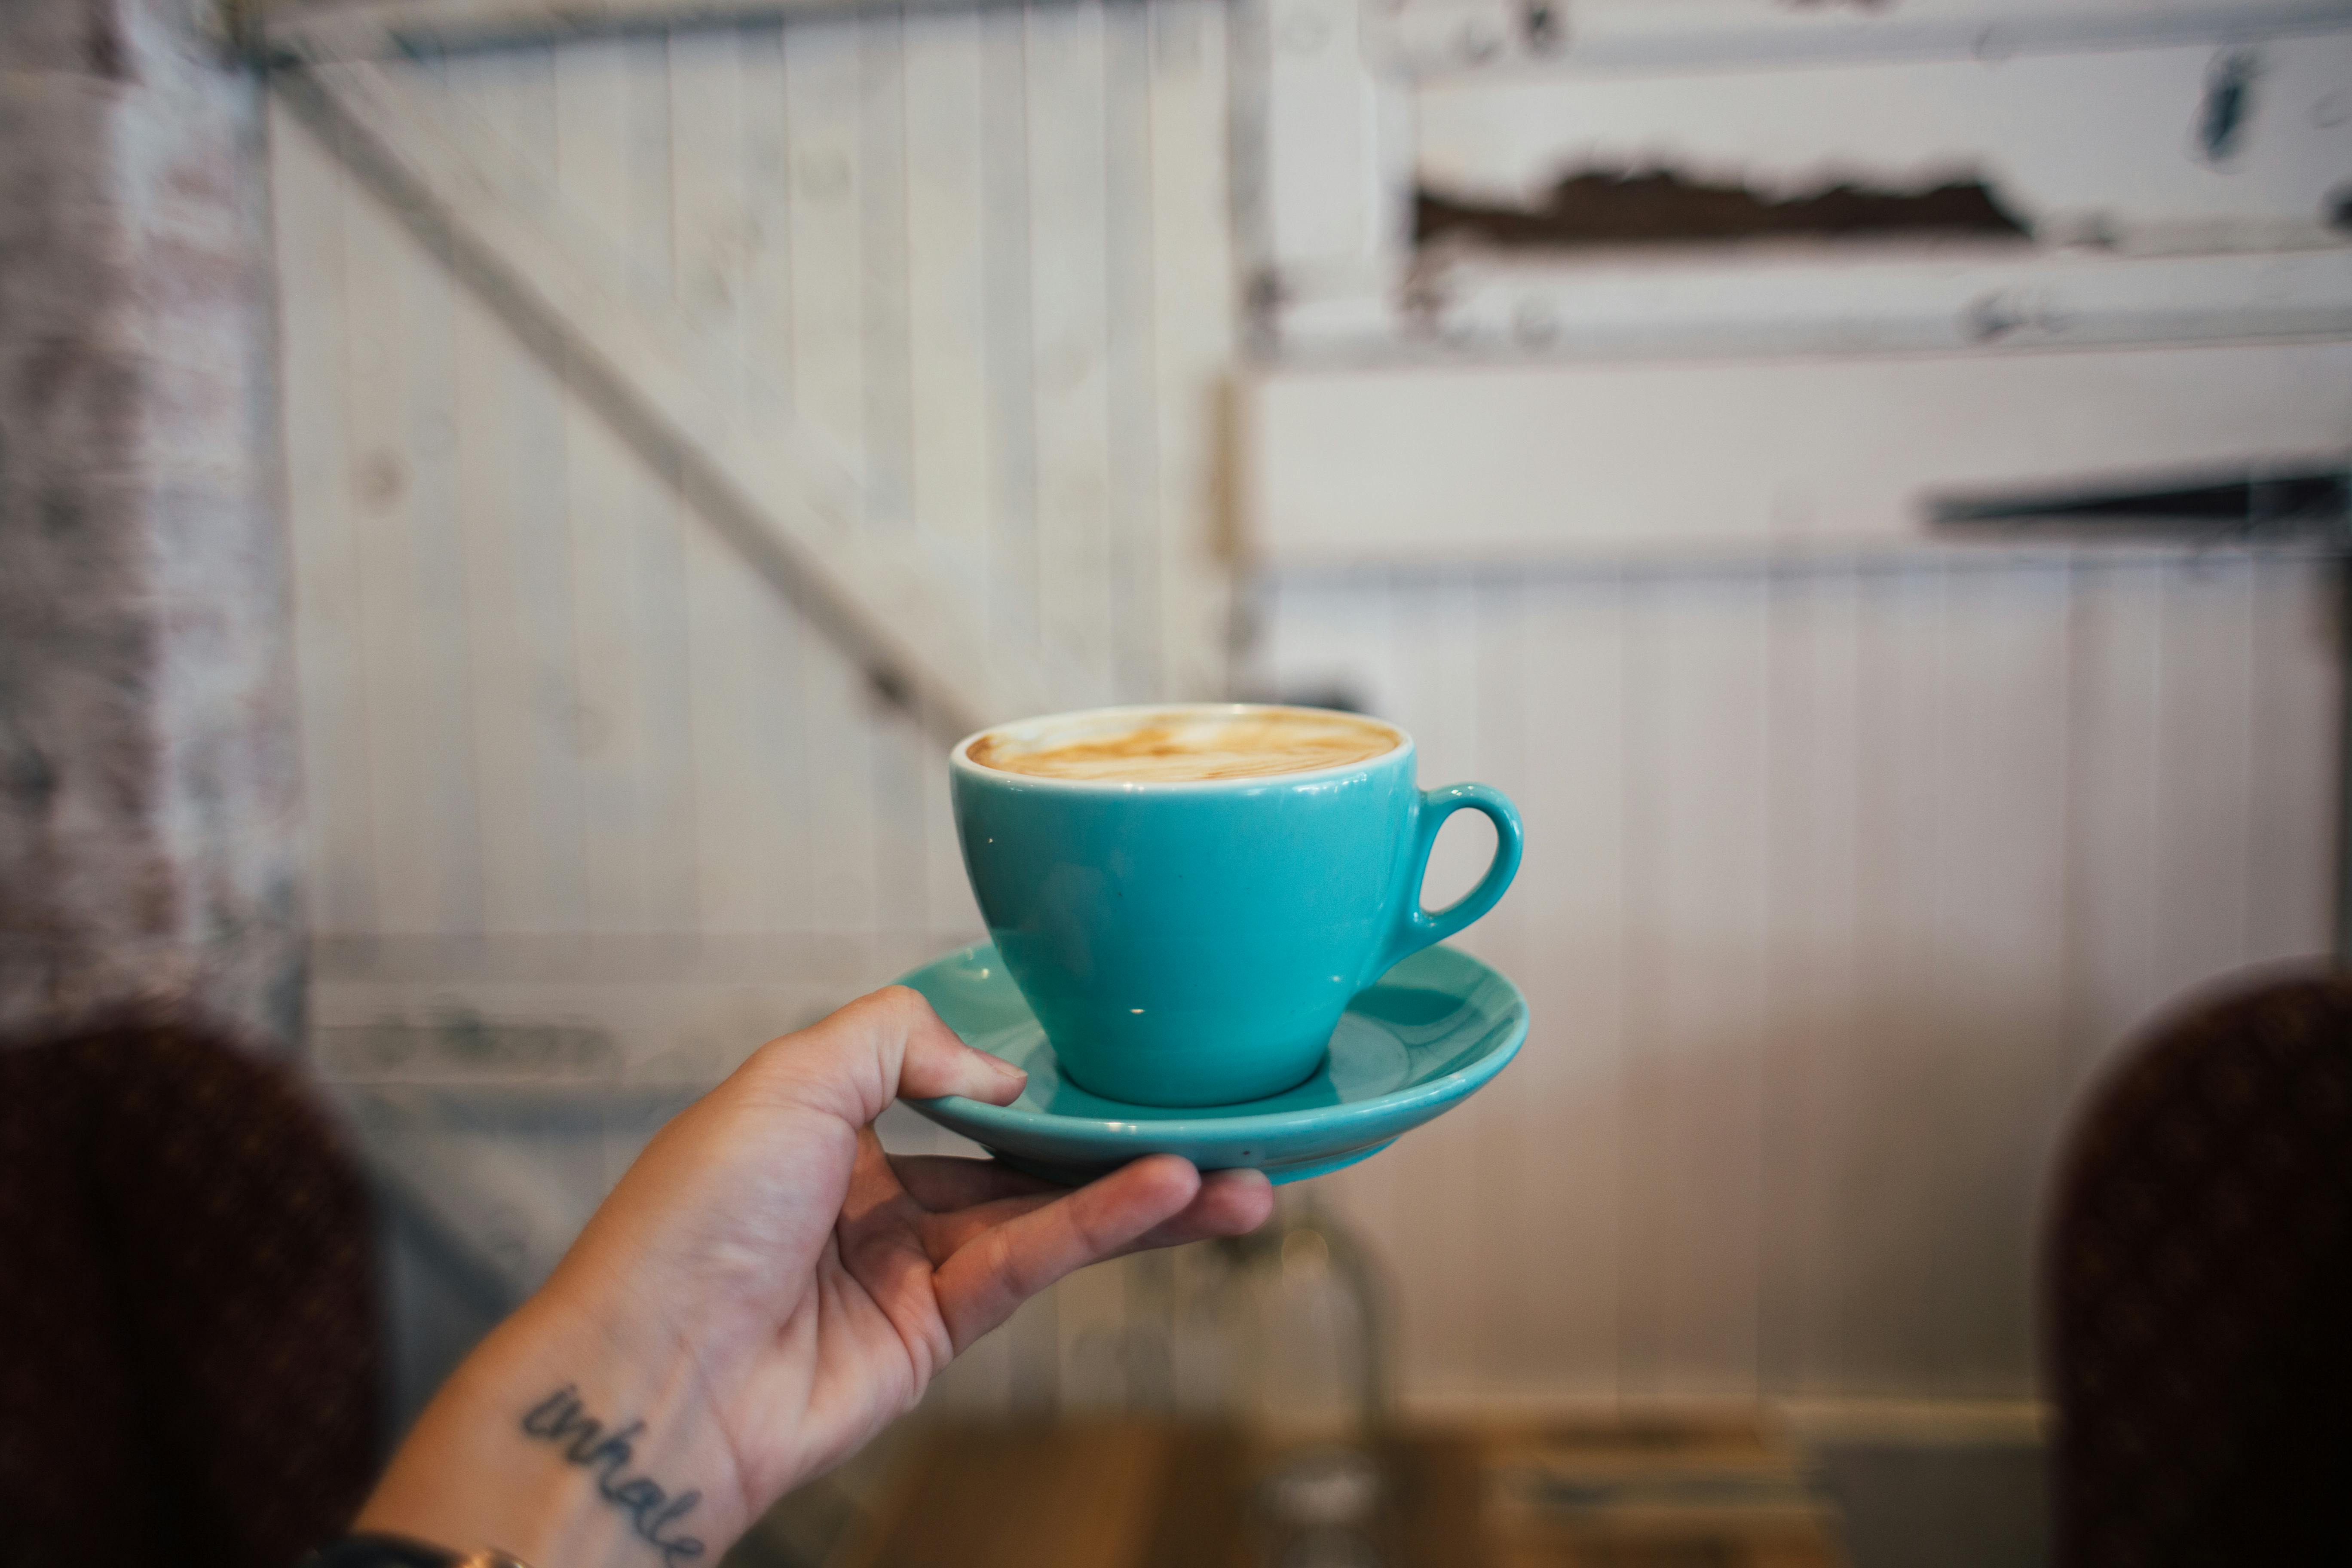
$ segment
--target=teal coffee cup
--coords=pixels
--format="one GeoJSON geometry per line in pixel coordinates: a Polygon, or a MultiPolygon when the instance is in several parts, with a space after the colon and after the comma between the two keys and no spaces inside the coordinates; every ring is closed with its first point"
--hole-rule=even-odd
{"type": "Polygon", "coordinates": [[[1052,1043],[1064,1075],[1112,1100],[1169,1108],[1231,1104],[1284,1092],[1315,1073],[1349,1001],[1403,957],[1454,933],[1488,911],[1510,885],[1521,859],[1521,820],[1509,800],[1483,784],[1419,789],[1412,738],[1393,726],[1349,714],[1248,705],[1108,709],[1001,725],[959,742],[950,756],[953,810],[971,887],[998,953],[1052,1043]],[[1491,865],[1470,892],[1440,911],[1423,909],[1420,887],[1441,825],[1464,807],[1489,816],[1498,837],[1491,865]]]}

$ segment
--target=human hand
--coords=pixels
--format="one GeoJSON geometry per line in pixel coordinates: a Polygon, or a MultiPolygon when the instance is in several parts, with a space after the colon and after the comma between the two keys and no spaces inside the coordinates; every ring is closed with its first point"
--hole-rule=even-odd
{"type": "Polygon", "coordinates": [[[1254,1229],[1272,1208],[1266,1178],[1244,1170],[1201,1176],[1181,1158],[1153,1155],[1073,1192],[1023,1177],[988,1161],[886,1155],[870,1125],[893,1098],[956,1094],[1003,1105],[1018,1095],[1025,1074],[961,1042],[916,993],[893,986],[764,1047],[723,1083],[661,1131],[604,1202],[545,1286],[471,1355],[421,1417],[356,1525],[466,1549],[493,1545],[538,1564],[679,1563],[717,1555],[783,1491],[840,1461],[910,1405],[946,1363],[1064,1274],[1121,1253],[1254,1229]]]}

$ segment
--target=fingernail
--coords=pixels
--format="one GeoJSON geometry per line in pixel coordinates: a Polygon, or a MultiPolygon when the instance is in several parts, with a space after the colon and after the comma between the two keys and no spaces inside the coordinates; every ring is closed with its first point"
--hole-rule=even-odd
{"type": "Polygon", "coordinates": [[[1002,1077],[1013,1082],[1025,1082],[1028,1076],[1026,1070],[1003,1059],[991,1056],[989,1059],[993,1069],[1002,1077]]]}

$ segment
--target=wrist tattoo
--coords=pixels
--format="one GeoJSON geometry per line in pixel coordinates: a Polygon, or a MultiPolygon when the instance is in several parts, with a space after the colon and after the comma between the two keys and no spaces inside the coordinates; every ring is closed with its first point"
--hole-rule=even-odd
{"type": "Polygon", "coordinates": [[[521,1430],[530,1437],[556,1445],[566,1462],[595,1471],[599,1494],[628,1515],[634,1532],[660,1553],[666,1568],[702,1556],[707,1549],[700,1539],[676,1532],[663,1533],[694,1510],[703,1499],[698,1489],[672,1495],[648,1477],[624,1478],[622,1472],[634,1458],[631,1439],[644,1430],[643,1421],[633,1421],[605,1433],[600,1422],[586,1415],[575,1384],[564,1384],[522,1416],[521,1430]]]}

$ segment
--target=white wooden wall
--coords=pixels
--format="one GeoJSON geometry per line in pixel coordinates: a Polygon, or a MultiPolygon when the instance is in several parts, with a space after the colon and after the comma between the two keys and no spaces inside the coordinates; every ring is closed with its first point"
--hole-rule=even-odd
{"type": "MultiPolygon", "coordinates": [[[[581,247],[646,299],[674,308],[745,362],[744,393],[815,425],[863,479],[866,529],[912,531],[982,597],[996,638],[1043,647],[1100,700],[1212,693],[1224,685],[1222,595],[1210,548],[1208,437],[1234,319],[1226,238],[1223,10],[1206,0],[801,23],[486,52],[416,68],[518,148],[558,191],[581,247]]],[[[733,939],[756,971],[767,939],[966,931],[975,923],[948,827],[938,745],[874,698],[849,662],[780,600],[397,223],[295,115],[274,121],[314,846],[313,922],[337,954],[373,942],[376,962],[458,938],[499,974],[568,963],[578,942],[733,939]]],[[[331,961],[320,1023],[341,1023],[331,961]]]]}
{"type": "MultiPolygon", "coordinates": [[[[2182,991],[2252,961],[2322,951],[2328,937],[2336,682],[2330,569],[2246,556],[2125,560],[1680,571],[1369,574],[1278,581],[1263,607],[1270,678],[1303,688],[1347,689],[1417,735],[1425,783],[1479,777],[1512,794],[1527,817],[1526,868],[1507,902],[1463,940],[1520,980],[1537,1019],[1525,1054],[1492,1092],[1328,1186],[1395,1264],[1406,1393],[1423,1400],[1782,1394],[2013,1399],[2033,1390],[2030,1266],[2048,1152],[2085,1076],[2126,1032],[2182,991]]],[[[1477,826],[1449,837],[1436,879],[1465,887],[1485,851],[1477,826]]]]}
{"type": "MultiPolygon", "coordinates": [[[[1237,679],[1264,691],[1349,691],[1421,737],[1426,782],[1484,777],[1521,802],[1530,843],[1520,887],[1469,942],[1522,980],[1538,1019],[1522,1064],[1471,1107],[1325,1186],[1393,1265],[1409,1399],[1776,1394],[2011,1397],[2032,1391],[2028,1255],[2045,1153],[2082,1078],[2126,1027],[2189,984],[2326,942],[2336,686],[2319,565],[2213,555],[1456,569],[1277,562],[1242,608],[1255,638],[1237,679]]],[[[312,852],[316,1057],[385,1152],[529,1285],[675,1091],[708,1081],[754,1046],[969,934],[975,922],[945,815],[943,745],[891,710],[289,114],[272,122],[312,852]],[[585,1128],[591,1153],[516,1128],[585,1128]],[[532,1095],[590,1107],[547,1121],[532,1095]]],[[[868,500],[861,528],[910,532],[970,581],[997,637],[1050,650],[1106,698],[1215,691],[1224,671],[1213,409],[1235,355],[1225,9],[1215,0],[1150,0],[827,20],[478,53],[413,69],[497,130],[555,186],[583,254],[741,359],[744,403],[810,420],[845,455],[868,500]]],[[[1098,1351],[1129,1305],[1166,1294],[1153,1263],[1081,1278],[986,1345],[957,1376],[965,1399],[1131,1397],[1098,1351]]],[[[1466,881],[1479,828],[1465,826],[1439,875],[1466,881]]]]}

